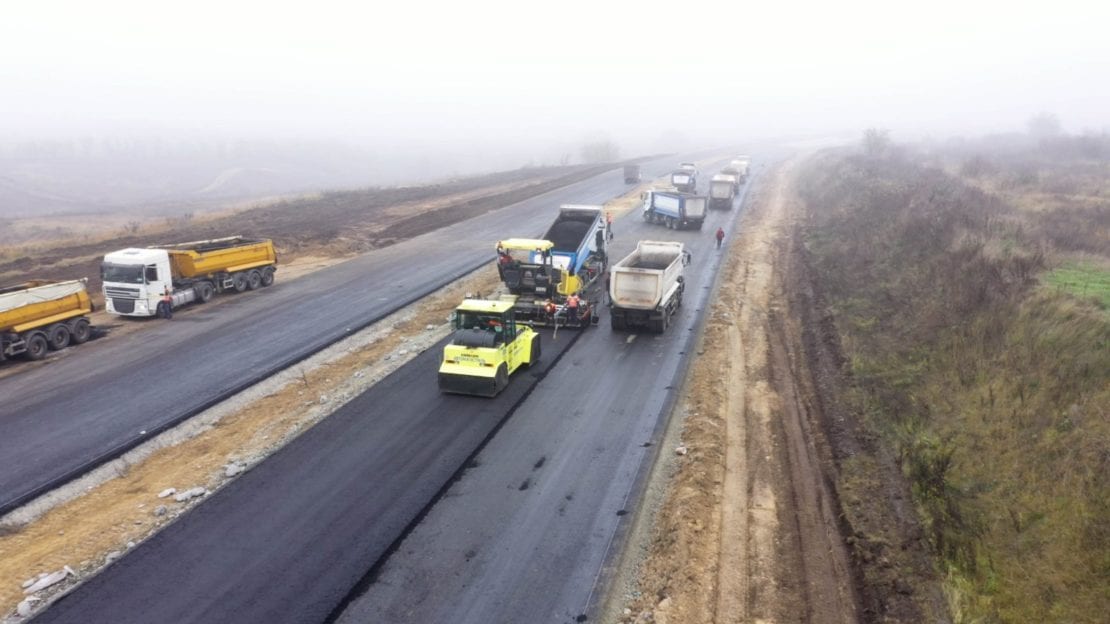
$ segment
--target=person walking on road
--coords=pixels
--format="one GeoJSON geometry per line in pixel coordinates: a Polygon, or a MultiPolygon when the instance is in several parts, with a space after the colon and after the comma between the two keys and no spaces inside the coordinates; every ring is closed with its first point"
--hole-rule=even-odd
{"type": "Polygon", "coordinates": [[[163,295],[157,306],[156,311],[157,315],[161,318],[168,320],[172,319],[172,296],[168,287],[165,290],[163,295]]]}
{"type": "Polygon", "coordinates": [[[716,240],[716,248],[720,250],[725,234],[723,228],[719,227],[716,232],[715,236],[716,240]]]}
{"type": "Polygon", "coordinates": [[[606,211],[606,224],[607,240],[612,241],[614,237],[612,227],[613,222],[613,218],[611,212],[606,211]]]}

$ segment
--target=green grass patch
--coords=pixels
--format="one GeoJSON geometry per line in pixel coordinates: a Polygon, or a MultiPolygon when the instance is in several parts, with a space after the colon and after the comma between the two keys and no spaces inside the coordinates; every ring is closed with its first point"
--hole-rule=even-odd
{"type": "Polygon", "coordinates": [[[1064,291],[1074,296],[1084,299],[1093,299],[1101,309],[1106,310],[1110,309],[1110,270],[1101,269],[1092,265],[1072,263],[1048,272],[1044,278],[1045,283],[1064,291]]]}

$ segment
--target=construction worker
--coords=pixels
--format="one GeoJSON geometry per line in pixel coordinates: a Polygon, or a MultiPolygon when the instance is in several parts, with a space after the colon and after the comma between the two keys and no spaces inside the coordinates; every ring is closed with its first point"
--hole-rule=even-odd
{"type": "Polygon", "coordinates": [[[573,323],[577,323],[578,319],[578,314],[580,302],[580,297],[576,294],[572,294],[567,300],[566,306],[568,314],[568,322],[573,323]]]}
{"type": "Polygon", "coordinates": [[[172,296],[168,287],[166,287],[163,296],[157,305],[156,312],[159,317],[168,320],[172,319],[172,296]]]}
{"type": "Polygon", "coordinates": [[[613,222],[613,218],[611,212],[606,211],[606,222],[607,240],[612,241],[614,237],[612,227],[613,222]]]}
{"type": "Polygon", "coordinates": [[[548,318],[553,321],[557,310],[557,305],[553,301],[549,299],[546,303],[544,307],[545,312],[548,318]]]}
{"type": "Polygon", "coordinates": [[[719,227],[716,232],[715,236],[716,240],[716,248],[720,250],[725,234],[723,228],[719,227]]]}

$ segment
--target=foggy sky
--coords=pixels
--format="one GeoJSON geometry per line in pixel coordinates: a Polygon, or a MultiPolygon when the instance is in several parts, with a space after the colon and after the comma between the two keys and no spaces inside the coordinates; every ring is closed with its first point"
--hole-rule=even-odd
{"type": "Polygon", "coordinates": [[[1110,9],[1102,2],[782,2],[684,2],[528,1],[376,2],[99,2],[39,0],[5,4],[0,20],[0,139],[105,135],[227,136],[342,139],[357,143],[420,146],[567,142],[605,134],[635,152],[673,130],[694,141],[717,143],[784,134],[855,132],[867,126],[884,126],[901,135],[1020,130],[1028,116],[1043,110],[1057,114],[1067,130],[1107,129],[1110,106],[1110,9]]]}

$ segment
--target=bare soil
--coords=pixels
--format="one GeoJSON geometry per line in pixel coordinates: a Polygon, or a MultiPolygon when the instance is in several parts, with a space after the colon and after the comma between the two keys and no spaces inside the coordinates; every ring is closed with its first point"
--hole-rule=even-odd
{"type": "Polygon", "coordinates": [[[921,555],[919,535],[898,468],[860,453],[865,443],[837,407],[838,349],[825,332],[801,254],[798,227],[799,202],[793,191],[794,160],[775,170],[756,191],[730,250],[721,283],[680,401],[679,411],[686,414],[681,433],[682,454],[667,457],[677,465],[667,481],[663,502],[650,519],[649,546],[638,566],[637,588],[629,593],[617,619],[623,622],[719,623],[760,622],[932,622],[910,594],[926,594],[940,600],[929,566],[910,575],[880,552],[860,551],[885,539],[921,555]],[[853,491],[854,517],[870,519],[851,527],[843,520],[841,463],[858,457],[872,461],[874,480],[866,494],[879,502],[861,502],[861,491],[853,491]],[[863,582],[870,567],[885,571],[885,582],[872,586],[863,582]],[[901,522],[891,507],[904,511],[901,522]]]}

